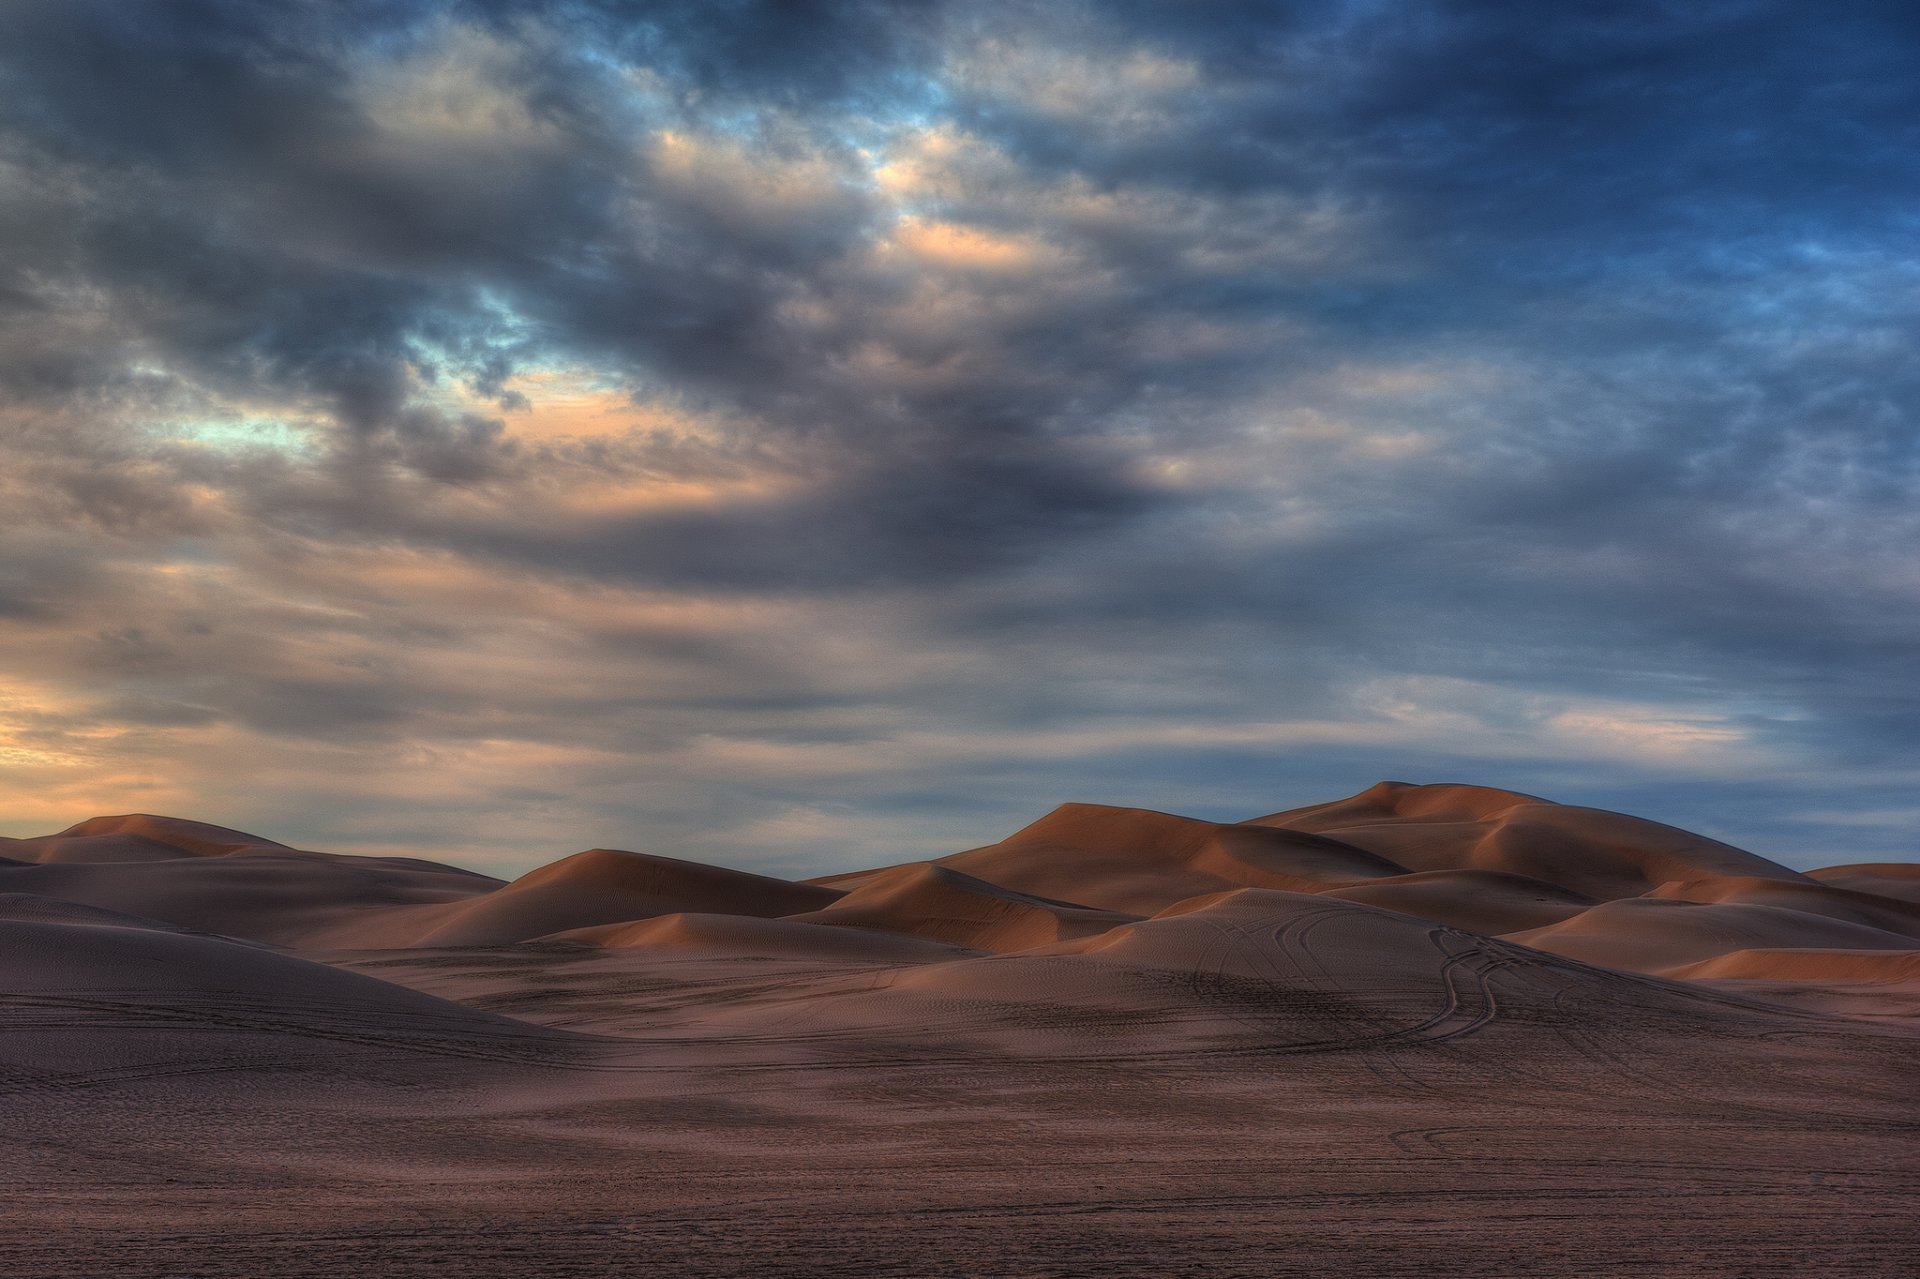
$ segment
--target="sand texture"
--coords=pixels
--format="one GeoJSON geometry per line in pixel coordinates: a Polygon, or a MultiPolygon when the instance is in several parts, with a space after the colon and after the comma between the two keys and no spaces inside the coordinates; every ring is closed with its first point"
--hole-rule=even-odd
{"type": "Polygon", "coordinates": [[[314,853],[202,823],[147,816],[96,818],[53,836],[0,841],[0,1270],[8,1276],[1163,1276],[1913,1276],[1920,1253],[1920,874],[1902,863],[1798,871],[1656,822],[1484,788],[1383,783],[1349,799],[1228,824],[1097,805],[1068,804],[996,844],[936,859],[794,882],[637,852],[590,849],[506,882],[426,861],[314,853]]]}

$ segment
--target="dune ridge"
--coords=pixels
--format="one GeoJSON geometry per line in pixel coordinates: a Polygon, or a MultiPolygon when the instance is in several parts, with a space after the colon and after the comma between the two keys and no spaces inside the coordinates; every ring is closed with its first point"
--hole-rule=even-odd
{"type": "Polygon", "coordinates": [[[1397,860],[1412,871],[1477,868],[1525,875],[1603,899],[1637,895],[1666,882],[1728,875],[1805,882],[1806,876],[1729,845],[1670,826],[1611,811],[1558,804],[1537,797],[1483,787],[1382,782],[1346,800],[1254,818],[1251,824],[1320,833],[1397,860]]]}
{"type": "Polygon", "coordinates": [[[1404,875],[1405,868],[1361,848],[1312,833],[1242,824],[1212,823],[1149,810],[1067,803],[997,844],[937,859],[937,864],[1015,891],[1131,914],[1150,914],[1184,898],[1241,886],[1306,891],[1404,875]]]}
{"type": "Polygon", "coordinates": [[[592,849],[541,867],[493,891],[449,903],[384,914],[333,929],[322,940],[329,945],[358,947],[503,945],[532,940],[557,932],[686,912],[713,912],[767,919],[825,906],[842,895],[836,890],[687,861],[620,850],[592,849]]]}
{"type": "Polygon", "coordinates": [[[1899,863],[1849,864],[1807,871],[1809,877],[1832,886],[1920,904],[1920,862],[1899,863]]]}
{"type": "Polygon", "coordinates": [[[898,933],[969,948],[996,951],[1018,950],[1104,931],[1137,917],[1026,894],[983,881],[947,866],[933,863],[914,863],[888,869],[864,880],[845,896],[818,911],[793,917],[817,924],[898,933]]]}
{"type": "MultiPolygon", "coordinates": [[[[1797,872],[1716,840],[1639,818],[1482,786],[1383,782],[1344,799],[1223,824],[1142,809],[1066,803],[999,842],[936,859],[798,882],[646,853],[596,848],[551,862],[508,883],[420,859],[312,853],[240,831],[178,818],[136,815],[88,819],[53,835],[0,842],[0,901],[51,903],[303,951],[509,946],[547,939],[582,947],[718,954],[736,943],[748,952],[940,963],[964,952],[1015,953],[1114,934],[1189,903],[1243,890],[1304,894],[1380,909],[1621,971],[1712,983],[1760,962],[1731,955],[1920,951],[1920,868],[1898,863],[1797,872]]],[[[1781,981],[1831,969],[1773,962],[1781,981]]]]}

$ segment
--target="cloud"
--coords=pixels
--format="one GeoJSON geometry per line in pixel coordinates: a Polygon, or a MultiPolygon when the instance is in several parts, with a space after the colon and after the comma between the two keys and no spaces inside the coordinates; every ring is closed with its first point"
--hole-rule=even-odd
{"type": "Polygon", "coordinates": [[[1649,805],[1784,856],[1914,851],[1898,827],[1830,818],[1914,777],[1920,468],[1911,228],[1914,22],[1894,5],[1811,18],[1788,5],[1630,6],[1553,15],[1505,4],[1134,7],[422,3],[22,2],[1,8],[0,395],[0,659],[19,691],[4,709],[4,796],[19,833],[107,809],[169,807],[295,840],[471,856],[509,870],[594,841],[817,870],[984,841],[1058,799],[1096,798],[1243,815],[1409,772],[1649,805]]]}

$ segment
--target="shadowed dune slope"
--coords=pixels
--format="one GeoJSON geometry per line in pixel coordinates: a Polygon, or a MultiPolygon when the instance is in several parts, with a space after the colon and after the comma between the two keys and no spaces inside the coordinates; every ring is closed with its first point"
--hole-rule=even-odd
{"type": "Polygon", "coordinates": [[[841,898],[839,891],[704,864],[620,850],[594,849],[548,864],[488,894],[438,907],[388,912],[333,929],[314,943],[340,947],[483,946],[518,943],[563,931],[679,913],[712,913],[771,918],[819,909],[841,898]]]}
{"type": "Polygon", "coordinates": [[[1509,940],[1596,965],[1636,972],[1664,973],[1738,950],[1803,948],[1913,951],[1917,944],[1909,937],[1873,927],[1774,906],[1695,902],[1651,897],[1605,902],[1560,923],[1507,935],[1509,940]]]}
{"type": "Polygon", "coordinates": [[[812,923],[904,934],[957,946],[994,951],[1018,950],[1105,931],[1139,916],[1093,909],[1027,894],[988,883],[947,866],[915,862],[889,869],[866,879],[849,894],[822,910],[795,917],[812,923]]]}
{"type": "Polygon", "coordinates": [[[1649,898],[1776,907],[1819,916],[1899,934],[1920,945],[1920,904],[1815,882],[1806,883],[1742,877],[1664,884],[1645,895],[1649,898]]]}
{"type": "Polygon", "coordinates": [[[116,840],[168,850],[168,857],[229,857],[259,854],[278,854],[367,866],[376,865],[390,872],[417,872],[428,877],[476,881],[471,887],[475,892],[499,885],[503,881],[465,868],[418,858],[329,854],[298,849],[258,835],[186,819],[145,814],[90,818],[56,835],[12,842],[45,846],[47,854],[33,859],[42,863],[87,860],[116,860],[120,858],[75,855],[71,850],[76,843],[110,849],[116,840]]]}
{"type": "Polygon", "coordinates": [[[1663,883],[1725,876],[1807,882],[1805,876],[1750,853],[1686,831],[1619,813],[1559,804],[1517,793],[1463,785],[1412,785],[1384,781],[1349,799],[1255,818],[1251,825],[1312,832],[1363,848],[1415,871],[1473,868],[1517,873],[1600,899],[1638,896],[1663,883]]]}
{"type": "Polygon", "coordinates": [[[1868,863],[1836,866],[1807,871],[1808,877],[1831,886],[1920,904],[1920,863],[1868,863]]]}
{"type": "Polygon", "coordinates": [[[1469,1035],[1525,1042],[1541,1025],[1615,1016],[1614,1009],[1690,1027],[1753,1013],[1686,985],[1590,967],[1506,941],[1437,926],[1409,916],[1327,896],[1238,888],[1186,901],[1155,917],[1118,926],[1104,933],[1014,953],[902,969],[881,989],[853,993],[817,1006],[814,1021],[894,1038],[911,1033],[992,1046],[998,1051],[1045,1058],[1146,1059],[1201,1053],[1373,1053],[1434,1045],[1469,1035]]]}
{"type": "Polygon", "coordinates": [[[0,924],[0,1097],[22,1090],[43,1094],[159,1081],[177,1094],[183,1079],[201,1079],[220,1095],[230,1096],[238,1080],[250,1088],[298,1089],[348,1079],[459,1085],[469,1064],[529,1062],[565,1041],[558,1034],[380,980],[226,939],[110,924],[100,919],[58,923],[8,918],[0,924]]]}
{"type": "MultiPolygon", "coordinates": [[[[110,927],[143,929],[160,932],[189,933],[194,931],[167,922],[76,902],[34,894],[9,892],[0,894],[0,922],[57,924],[78,927],[110,927]]],[[[256,943],[240,942],[251,946],[256,943]]]]}
{"type": "Polygon", "coordinates": [[[1499,871],[1466,869],[1421,872],[1344,888],[1327,890],[1321,895],[1381,907],[1472,932],[1494,935],[1545,926],[1565,920],[1596,904],[1593,898],[1530,877],[1499,871]]]}
{"type": "Polygon", "coordinates": [[[0,867],[0,893],[30,893],[157,920],[198,931],[285,945],[309,944],[346,921],[422,905],[462,900],[491,891],[499,882],[466,871],[408,859],[371,858],[300,851],[269,844],[235,853],[115,862],[89,860],[0,867]]]}
{"type": "Polygon", "coordinates": [[[1329,976],[1328,959],[1340,958],[1341,981],[1364,985],[1369,975],[1436,970],[1449,954],[1448,940],[1455,932],[1390,910],[1316,894],[1238,888],[1181,901],[1154,916],[1098,936],[1050,947],[1047,955],[1076,957],[1132,968],[1211,972],[1272,979],[1303,978],[1318,981],[1329,976]]]}
{"type": "Polygon", "coordinates": [[[1187,897],[1241,887],[1305,891],[1403,875],[1406,869],[1373,853],[1311,833],[1200,821],[1148,810],[1068,803],[1000,843],[938,859],[936,864],[1018,892],[1127,914],[1148,915],[1187,897]]]}
{"type": "Polygon", "coordinates": [[[1788,949],[1750,949],[1734,951],[1672,971],[1667,976],[1696,980],[1736,980],[1901,983],[1920,992],[1920,951],[1855,950],[1819,948],[1796,948],[1788,949]]]}
{"type": "Polygon", "coordinates": [[[668,954],[788,958],[857,963],[932,962],[968,956],[976,951],[919,937],[805,922],[810,916],[771,919],[728,914],[677,913],[640,920],[563,931],[541,939],[611,949],[646,949],[668,954]]]}

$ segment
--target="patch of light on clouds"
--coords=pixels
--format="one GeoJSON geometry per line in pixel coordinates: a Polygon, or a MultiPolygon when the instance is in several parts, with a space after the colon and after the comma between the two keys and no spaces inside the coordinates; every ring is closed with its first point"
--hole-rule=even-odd
{"type": "Polygon", "coordinates": [[[366,118],[381,132],[410,143],[485,151],[562,145],[565,136],[523,96],[513,90],[526,51],[520,43],[465,24],[440,19],[395,58],[363,60],[353,91],[366,118]]]}
{"type": "Polygon", "coordinates": [[[1360,691],[1359,700],[1377,719],[1393,725],[1393,741],[1434,750],[1458,750],[1487,758],[1530,757],[1579,758],[1620,766],[1710,776],[1733,776],[1783,767],[1777,752],[1756,740],[1750,728],[1719,706],[1637,701],[1533,692],[1519,687],[1451,677],[1401,677],[1373,681],[1360,691]]]}
{"type": "Polygon", "coordinates": [[[315,450],[313,424],[273,417],[243,417],[174,421],[165,424],[162,430],[177,442],[228,452],[266,449],[289,455],[311,455],[315,450]]]}

